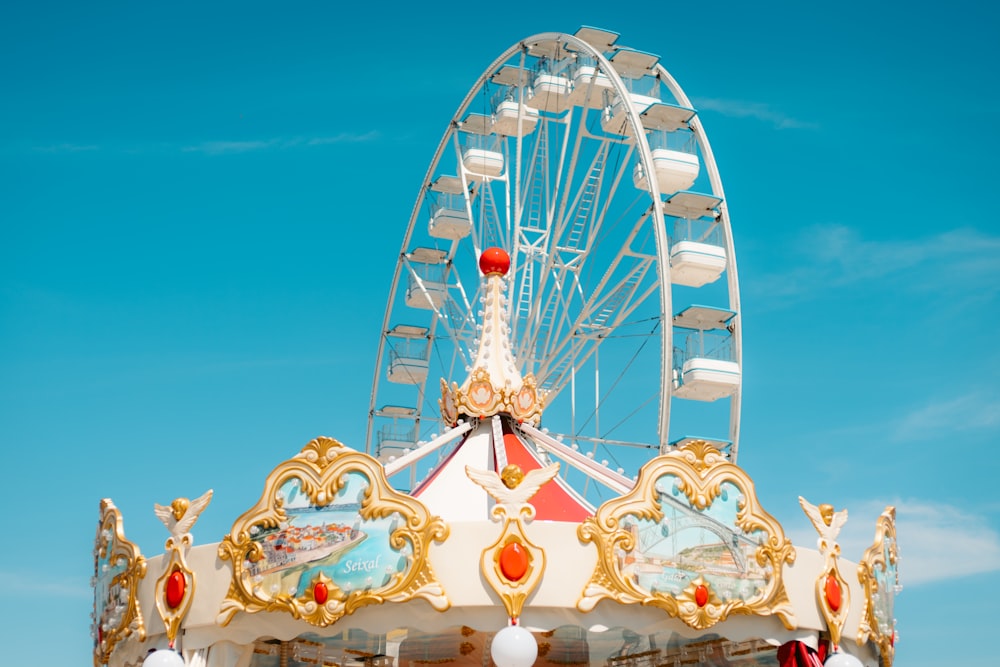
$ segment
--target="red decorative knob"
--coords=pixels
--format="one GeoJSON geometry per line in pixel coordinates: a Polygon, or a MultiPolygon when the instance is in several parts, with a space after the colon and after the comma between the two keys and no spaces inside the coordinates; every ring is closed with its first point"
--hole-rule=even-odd
{"type": "Polygon", "coordinates": [[[509,581],[518,582],[524,577],[527,572],[529,564],[529,555],[522,545],[516,542],[511,542],[502,549],[499,555],[499,561],[501,572],[509,581]]]}
{"type": "Polygon", "coordinates": [[[165,593],[165,600],[169,609],[177,609],[183,600],[186,590],[186,580],[183,573],[179,570],[175,569],[170,575],[166,582],[165,593]]]}
{"type": "Polygon", "coordinates": [[[315,584],[313,590],[313,598],[317,604],[322,605],[328,600],[329,592],[328,588],[324,582],[320,581],[315,584]]]}
{"type": "Polygon", "coordinates": [[[828,605],[833,612],[838,612],[842,603],[842,593],[840,585],[834,574],[830,573],[827,577],[825,583],[825,593],[828,605]]]}
{"type": "Polygon", "coordinates": [[[695,602],[699,608],[704,607],[707,603],[709,599],[709,593],[707,587],[703,584],[701,584],[696,587],[695,592],[695,602]]]}
{"type": "Polygon", "coordinates": [[[507,252],[500,248],[496,247],[492,247],[484,250],[479,259],[479,266],[483,274],[488,276],[493,274],[506,275],[510,267],[510,258],[507,252]]]}

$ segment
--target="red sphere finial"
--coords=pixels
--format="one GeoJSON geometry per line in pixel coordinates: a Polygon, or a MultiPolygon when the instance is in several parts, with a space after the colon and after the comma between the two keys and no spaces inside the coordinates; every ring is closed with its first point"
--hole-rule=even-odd
{"type": "Polygon", "coordinates": [[[498,247],[491,247],[484,250],[479,259],[479,266],[483,274],[487,276],[494,274],[505,276],[510,267],[510,258],[507,252],[498,247]]]}

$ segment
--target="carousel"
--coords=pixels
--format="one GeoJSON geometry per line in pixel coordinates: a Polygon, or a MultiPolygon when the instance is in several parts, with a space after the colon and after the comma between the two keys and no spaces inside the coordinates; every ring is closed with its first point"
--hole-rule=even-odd
{"type": "Polygon", "coordinates": [[[94,667],[375,667],[586,665],[613,667],[787,667],[844,666],[892,667],[896,634],[892,600],[899,589],[894,509],[888,506],[874,525],[871,546],[845,559],[836,540],[848,513],[820,499],[798,499],[817,533],[817,546],[792,544],[780,524],[758,500],[753,481],[738,465],[742,362],[739,292],[731,224],[719,172],[696,110],[656,55],[619,45],[616,33],[585,26],[575,33],[540,33],[509,47],[483,72],[451,119],[420,187],[391,283],[379,341],[365,443],[345,443],[323,436],[295,449],[257,482],[261,495],[216,543],[196,544],[191,531],[213,493],[154,506],[168,533],[163,554],[147,557],[128,539],[122,515],[109,498],[102,501],[94,551],[94,667]]]}

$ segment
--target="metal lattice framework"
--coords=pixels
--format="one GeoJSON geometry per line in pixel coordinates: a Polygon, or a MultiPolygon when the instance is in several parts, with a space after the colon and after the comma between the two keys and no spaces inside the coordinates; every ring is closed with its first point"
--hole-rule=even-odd
{"type": "Polygon", "coordinates": [[[738,386],[725,401],[700,405],[672,428],[671,423],[681,412],[675,392],[678,368],[673,316],[676,307],[710,302],[737,314],[728,324],[729,359],[740,365],[739,291],[729,218],[718,170],[702,126],[686,95],[654,56],[615,45],[616,34],[583,28],[575,34],[539,34],[510,47],[485,70],[462,101],[434,156],[414,206],[391,284],[373,381],[367,438],[368,451],[385,459],[441,430],[437,398],[438,378],[462,381],[476,353],[478,336],[509,335],[520,371],[533,373],[548,396],[543,425],[630,475],[680,434],[730,440],[729,457],[736,460],[741,396],[738,386]],[[701,288],[679,287],[671,283],[672,226],[693,218],[712,228],[726,254],[724,279],[701,288]],[[507,284],[510,332],[479,331],[480,282],[476,261],[482,249],[495,245],[505,248],[512,258],[507,284]],[[642,177],[656,172],[656,140],[687,141],[703,167],[687,193],[661,192],[659,179],[642,177]]]}

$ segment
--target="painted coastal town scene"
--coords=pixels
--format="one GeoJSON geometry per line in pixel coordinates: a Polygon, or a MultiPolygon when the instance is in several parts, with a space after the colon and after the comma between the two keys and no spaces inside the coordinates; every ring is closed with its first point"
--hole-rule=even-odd
{"type": "MultiPolygon", "coordinates": [[[[113,558],[111,546],[99,549],[96,558],[96,572],[92,583],[95,590],[95,605],[94,614],[96,633],[95,639],[99,640],[107,631],[117,629],[121,624],[123,613],[128,605],[129,590],[122,586],[128,563],[126,559],[121,557],[113,558]]],[[[110,543],[110,539],[106,537],[106,544],[110,543]]]]}
{"type": "Polygon", "coordinates": [[[618,551],[619,566],[623,574],[641,588],[651,592],[678,596],[695,578],[702,577],[722,600],[750,600],[763,594],[770,577],[768,567],[757,564],[756,552],[766,539],[765,531],[744,532],[736,523],[741,490],[731,482],[724,482],[717,497],[703,511],[693,507],[678,487],[678,478],[668,473],[657,480],[656,489],[663,516],[658,522],[629,514],[623,517],[622,525],[635,537],[635,548],[630,552],[618,551]]]}
{"type": "Polygon", "coordinates": [[[332,502],[323,506],[314,505],[302,490],[300,480],[292,478],[279,489],[278,495],[287,519],[272,528],[253,526],[250,537],[262,547],[263,558],[247,566],[255,587],[272,595],[284,593],[297,597],[319,572],[328,577],[345,593],[361,589],[377,589],[387,585],[396,577],[406,572],[412,557],[411,548],[393,549],[388,538],[404,520],[397,513],[381,519],[365,520],[360,517],[361,500],[370,482],[361,472],[345,473],[344,484],[332,502]]]}
{"type": "Polygon", "coordinates": [[[895,555],[895,537],[886,535],[882,544],[882,566],[873,568],[876,585],[876,590],[873,595],[874,613],[878,626],[879,633],[885,636],[892,636],[895,630],[895,617],[894,604],[895,594],[899,588],[898,583],[897,561],[895,555]]]}

